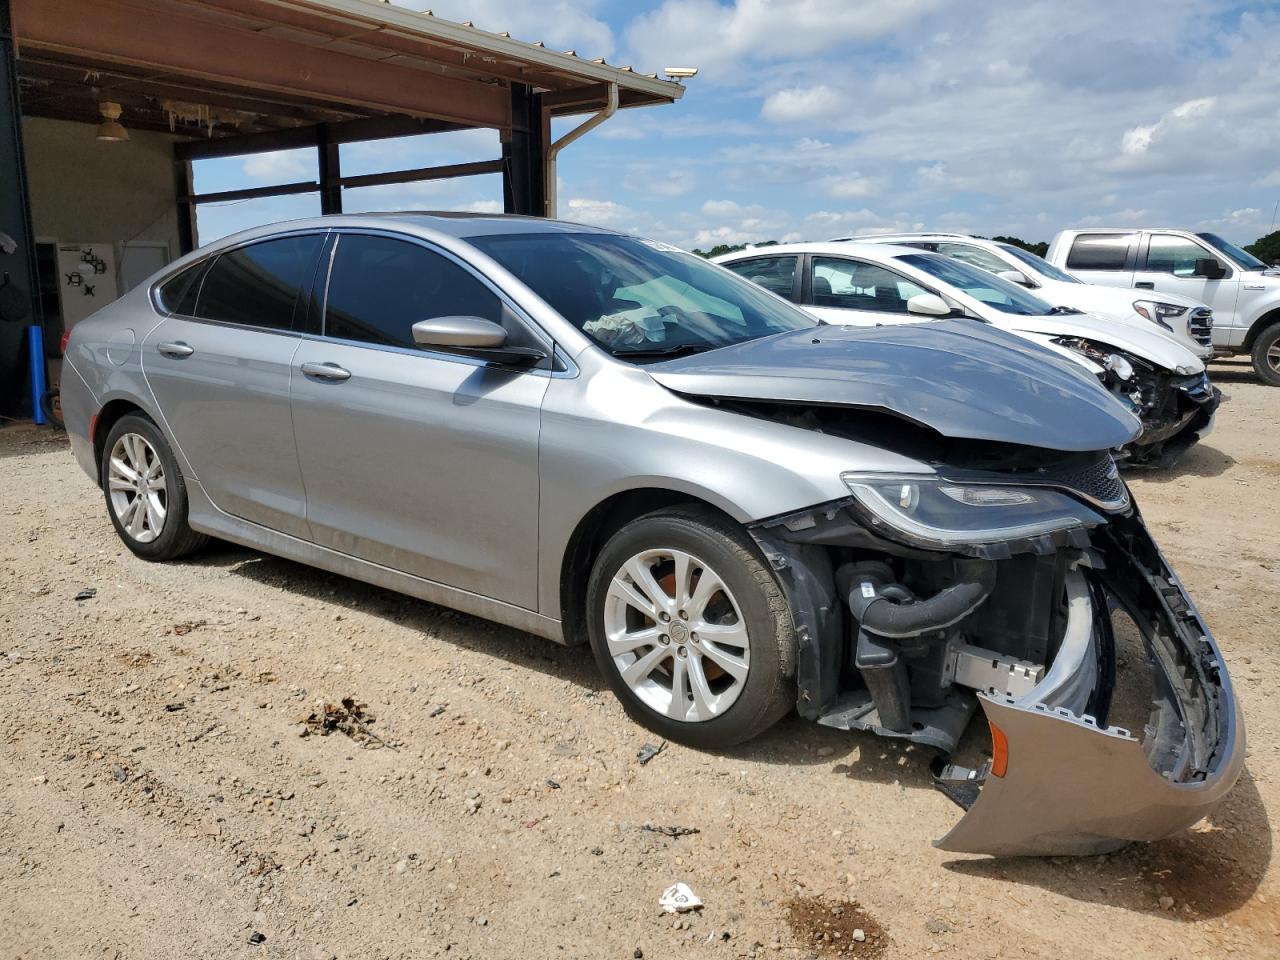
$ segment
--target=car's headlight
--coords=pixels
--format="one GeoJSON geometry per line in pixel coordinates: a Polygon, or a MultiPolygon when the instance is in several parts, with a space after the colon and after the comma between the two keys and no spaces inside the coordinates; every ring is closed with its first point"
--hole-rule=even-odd
{"type": "Polygon", "coordinates": [[[1046,487],[956,482],[919,476],[845,473],[841,477],[867,513],[872,526],[882,525],[913,541],[939,547],[1017,540],[1075,528],[1091,527],[1105,522],[1101,515],[1066,493],[1046,487]]]}
{"type": "Polygon", "coordinates": [[[1172,331],[1172,327],[1167,320],[1178,317],[1186,313],[1187,308],[1168,303],[1152,300],[1137,300],[1132,303],[1134,311],[1148,320],[1156,323],[1166,329],[1172,331]]]}
{"type": "Polygon", "coordinates": [[[1093,343],[1082,338],[1065,336],[1052,339],[1053,343],[1062,346],[1104,368],[1115,373],[1119,380],[1126,382],[1132,378],[1134,371],[1132,362],[1124,355],[1105,346],[1093,343]]]}

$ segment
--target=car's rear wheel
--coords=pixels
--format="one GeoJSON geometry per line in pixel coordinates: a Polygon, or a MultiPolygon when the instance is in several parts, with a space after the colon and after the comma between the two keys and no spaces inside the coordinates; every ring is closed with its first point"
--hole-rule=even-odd
{"type": "Polygon", "coordinates": [[[192,530],[187,523],[188,502],[184,478],[167,441],[153,422],[141,414],[128,414],[114,424],[105,440],[100,477],[110,518],[120,538],[131,551],[144,559],[160,561],[175,559],[196,550],[207,541],[207,537],[192,530]]]}
{"type": "Polygon", "coordinates": [[[676,508],[644,516],[623,527],[609,540],[593,565],[587,596],[590,639],[597,662],[630,716],[664,737],[693,746],[719,748],[745,741],[767,729],[795,703],[789,676],[795,645],[791,616],[779,584],[746,532],[706,508],[676,508]]]}
{"type": "Polygon", "coordinates": [[[1273,386],[1280,386],[1280,321],[1261,331],[1253,343],[1252,356],[1253,365],[1258,376],[1267,384],[1273,386]]]}

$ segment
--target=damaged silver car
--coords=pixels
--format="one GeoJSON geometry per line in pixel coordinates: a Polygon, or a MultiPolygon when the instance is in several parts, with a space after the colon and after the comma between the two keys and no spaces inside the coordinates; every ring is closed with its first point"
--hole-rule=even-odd
{"type": "Polygon", "coordinates": [[[563,643],[586,643],[630,716],[669,739],[716,749],[755,737],[792,709],[821,724],[916,742],[939,752],[938,784],[968,811],[940,846],[1001,855],[1097,852],[1181,830],[1212,810],[1239,776],[1245,735],[1224,662],[1204,622],[1148,533],[1109,452],[1135,437],[1140,423],[1078,365],[1023,339],[962,320],[878,327],[827,326],[735,274],[663,244],[557,221],[488,216],[406,214],[318,218],[238,234],[191,254],[71,330],[61,389],[74,456],[103,489],[106,512],[126,546],[144,559],[172,560],[215,536],[515,626],[563,643]],[[1137,625],[1151,678],[1150,714],[1133,731],[1110,724],[1116,673],[1115,610],[1137,625]],[[948,760],[981,707],[991,732],[982,760],[963,768],[948,760]]]}

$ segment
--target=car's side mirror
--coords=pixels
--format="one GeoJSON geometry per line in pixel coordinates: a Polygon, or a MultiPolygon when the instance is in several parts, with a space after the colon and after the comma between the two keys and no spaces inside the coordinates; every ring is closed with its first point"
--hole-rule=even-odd
{"type": "Polygon", "coordinates": [[[1224,278],[1228,272],[1225,266],[1214,257],[1196,258],[1193,274],[1196,277],[1215,280],[1224,278]]]}
{"type": "Polygon", "coordinates": [[[1002,279],[1026,287],[1032,286],[1031,280],[1017,270],[1010,269],[998,272],[996,275],[1002,279]]]}
{"type": "Polygon", "coordinates": [[[952,313],[951,308],[943,298],[935,294],[926,293],[913,296],[907,300],[907,313],[925,316],[948,316],[952,313]]]}
{"type": "Polygon", "coordinates": [[[544,351],[534,347],[508,345],[508,331],[498,323],[474,316],[443,316],[417,322],[412,327],[414,342],[420,347],[473,356],[499,363],[528,365],[544,359],[547,355],[544,351]]]}

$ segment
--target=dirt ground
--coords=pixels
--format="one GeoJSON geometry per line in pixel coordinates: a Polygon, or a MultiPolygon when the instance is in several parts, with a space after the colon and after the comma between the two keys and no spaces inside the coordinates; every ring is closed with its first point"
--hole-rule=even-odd
{"type": "Polygon", "coordinates": [[[1272,855],[1280,809],[1280,655],[1280,391],[1259,386],[1242,365],[1215,364],[1213,376],[1229,395],[1213,435],[1172,471],[1130,477],[1138,502],[1228,654],[1251,741],[1245,774],[1221,810],[1183,836],[1099,858],[1003,861],[941,853],[931,846],[960,812],[930,785],[925,752],[788,719],[758,741],[724,755],[669,746],[643,767],[636,753],[651,736],[625,719],[583,648],[562,649],[517,632],[241,548],[219,545],[182,564],[149,565],[119,544],[95,489],[55,434],[12,426],[0,432],[0,958],[238,957],[249,958],[592,958],[882,956],[1140,958],[1280,955],[1280,874],[1272,855]],[[299,736],[299,717],[351,696],[377,719],[326,735],[299,736]],[[676,880],[689,883],[706,907],[677,919],[660,913],[657,899],[676,880]],[[697,828],[674,838],[644,824],[697,828]]]}

